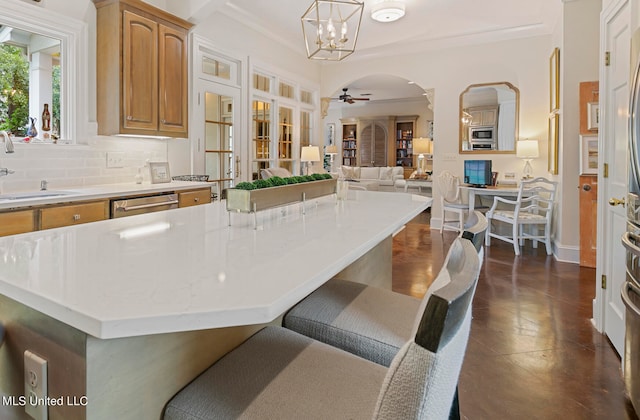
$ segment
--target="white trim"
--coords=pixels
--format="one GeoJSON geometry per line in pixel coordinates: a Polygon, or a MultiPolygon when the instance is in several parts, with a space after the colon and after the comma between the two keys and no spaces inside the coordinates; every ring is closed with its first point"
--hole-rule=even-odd
{"type": "Polygon", "coordinates": [[[88,85],[87,81],[88,75],[88,31],[85,23],[44,8],[36,6],[32,4],[14,0],[0,0],[0,22],[9,26],[61,40],[61,91],[60,96],[62,139],[80,143],[79,139],[86,139],[88,124],[88,85]],[[35,21],[38,25],[29,25],[35,21]]]}

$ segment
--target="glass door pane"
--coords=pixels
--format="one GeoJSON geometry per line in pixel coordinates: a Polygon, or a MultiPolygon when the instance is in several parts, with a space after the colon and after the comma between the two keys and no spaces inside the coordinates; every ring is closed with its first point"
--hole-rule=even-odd
{"type": "Polygon", "coordinates": [[[234,157],[233,116],[233,98],[228,96],[220,95],[210,92],[205,92],[205,171],[210,181],[217,182],[219,186],[219,192],[226,185],[230,185],[233,180],[234,174],[234,157]]]}

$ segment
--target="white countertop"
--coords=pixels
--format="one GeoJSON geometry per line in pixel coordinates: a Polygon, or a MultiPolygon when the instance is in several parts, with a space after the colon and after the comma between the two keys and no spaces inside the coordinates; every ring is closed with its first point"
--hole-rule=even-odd
{"type": "Polygon", "coordinates": [[[62,203],[125,196],[130,196],[145,195],[168,191],[178,191],[206,187],[210,187],[212,183],[202,182],[180,181],[172,181],[168,183],[151,184],[147,182],[138,185],[133,182],[114,184],[108,184],[91,186],[54,189],[42,192],[37,191],[23,192],[12,192],[0,194],[0,210],[26,207],[38,205],[62,203]],[[36,195],[41,193],[48,194],[64,193],[60,195],[48,196],[40,196],[29,198],[24,198],[6,199],[5,197],[28,194],[36,195]]]}
{"type": "Polygon", "coordinates": [[[228,227],[228,214],[221,202],[0,238],[0,293],[98,338],[112,338],[263,323],[270,322],[298,301],[367,252],[430,205],[432,198],[402,193],[351,191],[348,200],[336,204],[335,195],[307,202],[305,216],[299,204],[257,213],[259,229],[253,230],[253,214],[232,214],[232,225],[228,227]],[[167,230],[135,238],[124,238],[133,229],[164,226],[167,230]]]}

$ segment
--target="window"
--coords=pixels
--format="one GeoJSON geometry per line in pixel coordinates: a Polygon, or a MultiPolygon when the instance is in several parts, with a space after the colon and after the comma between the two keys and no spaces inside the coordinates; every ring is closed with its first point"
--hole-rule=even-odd
{"type": "Polygon", "coordinates": [[[0,130],[10,131],[17,136],[25,136],[32,117],[39,137],[46,140],[52,137],[57,138],[60,131],[60,95],[61,71],[60,64],[61,44],[59,40],[6,26],[0,26],[0,96],[0,130]],[[48,118],[43,118],[47,108],[48,118]]]}
{"type": "Polygon", "coordinates": [[[253,179],[257,179],[259,176],[260,169],[264,169],[269,167],[269,163],[271,142],[270,132],[271,128],[270,120],[271,106],[269,102],[254,99],[252,107],[252,118],[253,122],[252,126],[253,150],[253,179]]]}
{"type": "Polygon", "coordinates": [[[207,57],[204,57],[202,61],[202,72],[206,74],[221,78],[227,80],[231,80],[231,66],[227,63],[222,62],[218,60],[207,57]]]}
{"type": "Polygon", "coordinates": [[[294,99],[295,95],[295,89],[292,85],[282,82],[280,82],[279,87],[279,95],[284,98],[294,99]]]}
{"type": "Polygon", "coordinates": [[[254,73],[253,80],[253,88],[264,92],[270,92],[271,90],[271,78],[257,73],[254,73]]]}
{"type": "Polygon", "coordinates": [[[303,90],[301,90],[300,95],[300,101],[304,103],[312,105],[313,103],[313,93],[309,91],[303,90]]]}
{"type": "Polygon", "coordinates": [[[304,110],[300,112],[300,147],[309,146],[311,143],[312,128],[311,125],[312,113],[304,110]]]}

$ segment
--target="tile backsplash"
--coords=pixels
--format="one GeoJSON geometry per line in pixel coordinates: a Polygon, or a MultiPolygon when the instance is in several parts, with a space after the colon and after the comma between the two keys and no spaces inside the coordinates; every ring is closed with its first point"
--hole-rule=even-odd
{"type": "Polygon", "coordinates": [[[47,180],[50,189],[66,188],[104,184],[133,182],[138,168],[142,168],[145,182],[149,180],[149,171],[146,161],[169,161],[167,140],[96,136],[84,144],[75,145],[55,144],[30,144],[15,142],[15,153],[5,155],[4,148],[0,148],[0,167],[11,169],[14,173],[0,178],[0,193],[39,189],[41,180],[47,180]],[[107,168],[107,152],[120,152],[124,155],[123,168],[107,168]]]}

